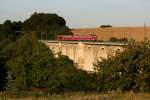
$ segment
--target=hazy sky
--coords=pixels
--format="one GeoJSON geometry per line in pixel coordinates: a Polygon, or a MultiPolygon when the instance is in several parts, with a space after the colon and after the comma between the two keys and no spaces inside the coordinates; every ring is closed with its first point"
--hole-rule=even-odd
{"type": "Polygon", "coordinates": [[[150,0],[0,0],[0,23],[1,23],[7,19],[14,20],[12,21],[16,21],[20,20],[23,21],[29,17],[29,16],[35,12],[57,13],[59,15],[65,18],[66,22],[69,27],[97,27],[103,24],[109,24],[115,26],[128,26],[126,25],[133,26],[143,26],[144,22],[148,25],[150,26],[150,0]]]}

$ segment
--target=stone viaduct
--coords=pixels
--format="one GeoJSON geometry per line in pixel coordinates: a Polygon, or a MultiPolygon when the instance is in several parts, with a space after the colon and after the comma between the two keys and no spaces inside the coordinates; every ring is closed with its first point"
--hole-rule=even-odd
{"type": "Polygon", "coordinates": [[[97,60],[101,60],[101,58],[106,58],[106,60],[108,56],[115,56],[116,52],[117,51],[122,52],[124,50],[124,46],[128,45],[124,43],[107,42],[87,42],[71,41],[52,41],[42,40],[41,42],[45,44],[48,47],[57,55],[59,52],[67,56],[75,62],[73,63],[77,65],[77,68],[82,69],[88,71],[93,71],[94,69],[93,62],[94,64],[97,60]]]}

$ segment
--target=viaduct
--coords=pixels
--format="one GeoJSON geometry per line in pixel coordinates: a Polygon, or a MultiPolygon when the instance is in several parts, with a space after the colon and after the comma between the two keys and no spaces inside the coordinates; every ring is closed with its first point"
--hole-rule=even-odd
{"type": "MultiPolygon", "coordinates": [[[[82,69],[88,71],[93,71],[93,62],[94,64],[97,60],[101,60],[101,58],[106,58],[110,56],[115,56],[116,52],[117,51],[121,52],[125,49],[124,46],[128,45],[123,43],[109,42],[88,42],[70,41],[47,41],[42,40],[41,42],[43,42],[48,47],[57,55],[58,52],[61,52],[62,54],[67,56],[75,62],[73,63],[77,65],[77,68],[82,69]]],[[[99,28],[87,28],[71,29],[71,32],[75,35],[88,35],[92,34],[96,35],[98,40],[107,41],[111,40],[109,39],[113,37],[114,37],[118,39],[122,39],[124,38],[129,39],[127,40],[133,39],[137,41],[143,41],[146,37],[149,41],[150,39],[150,27],[146,27],[146,26],[144,27],[117,27],[99,28]]]]}
{"type": "Polygon", "coordinates": [[[97,60],[101,60],[101,58],[106,58],[110,56],[115,56],[116,52],[117,51],[121,52],[125,49],[124,46],[128,45],[124,43],[108,42],[88,42],[72,41],[56,41],[42,40],[41,42],[45,44],[48,47],[57,55],[59,52],[67,56],[75,62],[73,63],[77,65],[77,68],[88,71],[94,71],[93,67],[94,69],[93,62],[94,64],[97,60]]]}

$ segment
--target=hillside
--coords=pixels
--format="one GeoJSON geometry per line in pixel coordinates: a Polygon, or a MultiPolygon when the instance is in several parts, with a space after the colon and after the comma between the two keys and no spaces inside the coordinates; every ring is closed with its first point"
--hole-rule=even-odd
{"type": "Polygon", "coordinates": [[[129,39],[127,40],[133,39],[137,41],[141,41],[145,39],[143,38],[147,37],[149,40],[150,38],[150,27],[145,27],[147,28],[141,27],[110,27],[108,28],[85,28],[71,29],[72,33],[78,35],[76,34],[85,35],[93,34],[97,35],[97,39],[99,40],[103,40],[106,41],[113,37],[117,38],[118,39],[125,38],[129,39]]]}

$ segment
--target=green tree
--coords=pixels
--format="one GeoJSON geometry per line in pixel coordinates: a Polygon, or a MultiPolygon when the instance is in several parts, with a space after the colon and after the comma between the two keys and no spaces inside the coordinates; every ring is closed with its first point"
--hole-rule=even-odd
{"type": "Polygon", "coordinates": [[[106,28],[113,27],[111,25],[101,25],[100,28],[106,28]]]}
{"type": "Polygon", "coordinates": [[[27,34],[23,36],[15,42],[12,43],[5,47],[6,48],[1,51],[3,51],[3,55],[7,55],[7,61],[6,63],[8,71],[8,80],[9,88],[19,90],[26,90],[30,88],[31,87],[40,87],[44,85],[38,81],[42,81],[41,82],[47,81],[46,77],[48,77],[47,74],[49,70],[49,68],[53,67],[54,64],[53,63],[55,59],[53,53],[47,48],[46,48],[44,44],[38,42],[37,38],[32,34],[27,34]]]}
{"type": "Polygon", "coordinates": [[[52,52],[52,51],[43,44],[38,41],[38,39],[42,37],[44,39],[54,39],[57,34],[72,34],[69,29],[66,25],[66,23],[64,19],[55,14],[34,13],[29,19],[28,19],[24,22],[12,22],[9,20],[6,21],[2,24],[0,24],[0,89],[4,89],[7,88],[11,90],[19,91],[32,90],[35,88],[40,90],[41,88],[48,89],[51,93],[55,92],[72,91],[84,91],[95,90],[96,86],[94,82],[95,78],[94,74],[90,74],[85,71],[80,70],[76,69],[74,65],[73,66],[73,61],[68,58],[67,56],[61,55],[60,54],[57,58],[52,52]],[[43,33],[42,35],[40,34],[43,33]]]}
{"type": "Polygon", "coordinates": [[[95,78],[91,75],[93,74],[90,74],[85,71],[77,69],[73,66],[73,61],[68,58],[67,56],[59,55],[58,59],[57,57],[56,60],[56,65],[54,70],[53,73],[52,77],[50,77],[49,86],[49,92],[53,93],[56,92],[62,92],[79,91],[86,91],[84,92],[88,91],[96,89],[95,88],[93,84],[94,83],[92,79],[93,78],[95,78]]]}
{"type": "Polygon", "coordinates": [[[149,74],[150,68],[150,45],[149,41],[139,42],[137,42],[131,41],[128,46],[124,52],[120,53],[115,57],[110,57],[107,59],[103,59],[103,61],[102,62],[98,61],[96,65],[96,68],[98,72],[98,88],[100,91],[119,90],[127,90],[146,91],[150,91],[150,72],[149,74]]]}
{"type": "Polygon", "coordinates": [[[36,32],[39,39],[55,39],[56,35],[61,34],[72,34],[68,27],[67,28],[65,20],[61,17],[55,14],[50,14],[38,13],[34,13],[29,19],[25,20],[23,28],[23,31],[34,31],[36,32]]]}
{"type": "Polygon", "coordinates": [[[109,41],[116,42],[118,41],[118,39],[114,37],[111,37],[109,41]]]}
{"type": "Polygon", "coordinates": [[[68,27],[67,28],[66,23],[64,19],[64,18],[61,17],[56,14],[52,14],[38,13],[34,13],[34,14],[29,17],[31,18],[29,18],[23,22],[19,21],[17,22],[15,21],[13,22],[9,20],[7,20],[2,24],[0,24],[0,42],[3,38],[4,39],[8,38],[12,40],[16,40],[18,38],[22,35],[26,33],[33,32],[37,33],[37,37],[40,39],[55,39],[58,34],[72,34],[72,33],[68,27]]]}
{"type": "Polygon", "coordinates": [[[35,88],[40,90],[41,88],[44,89],[48,89],[51,93],[55,92],[74,91],[84,91],[93,90],[93,87],[90,87],[94,84],[90,85],[93,82],[88,78],[92,76],[85,71],[82,71],[75,68],[73,64],[73,61],[71,60],[66,56],[60,55],[56,58],[52,52],[52,51],[47,48],[44,44],[40,43],[36,37],[35,38],[35,34],[26,34],[16,41],[6,46],[2,51],[2,55],[3,55],[8,59],[5,62],[7,69],[8,76],[7,74],[8,82],[8,89],[18,91],[22,91],[31,90],[35,88]]]}
{"type": "Polygon", "coordinates": [[[6,20],[3,24],[0,25],[0,41],[4,39],[8,39],[8,38],[12,40],[16,40],[21,34],[22,22],[11,22],[10,20],[6,20]]]}
{"type": "Polygon", "coordinates": [[[6,61],[7,61],[8,57],[7,55],[3,55],[3,50],[6,46],[7,45],[12,42],[16,40],[20,35],[19,29],[20,31],[21,29],[21,27],[22,23],[20,22],[11,22],[10,20],[6,20],[3,24],[0,24],[0,90],[3,89],[5,89],[6,85],[7,69],[5,65],[6,61]]]}
{"type": "Polygon", "coordinates": [[[6,48],[4,47],[12,41],[9,39],[4,39],[0,41],[0,90],[4,90],[6,86],[7,81],[6,76],[7,78],[7,70],[5,66],[5,64],[7,60],[7,55],[3,55],[3,51],[2,53],[3,48],[6,48]]]}

